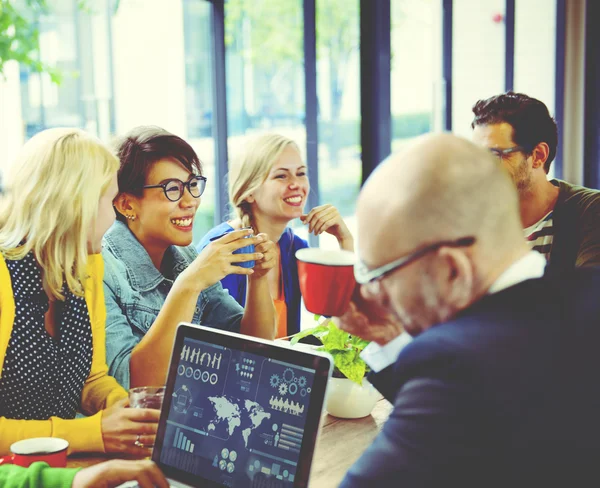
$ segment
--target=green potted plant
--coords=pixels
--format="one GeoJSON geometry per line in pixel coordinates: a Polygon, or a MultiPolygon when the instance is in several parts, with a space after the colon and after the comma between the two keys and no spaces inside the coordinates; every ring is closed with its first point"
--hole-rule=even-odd
{"type": "Polygon", "coordinates": [[[314,315],[318,325],[295,334],[291,339],[291,344],[295,345],[300,340],[308,336],[313,336],[323,344],[316,349],[328,353],[333,357],[334,365],[334,371],[328,387],[328,394],[326,404],[326,409],[330,415],[342,418],[359,418],[369,415],[380,397],[379,393],[365,378],[369,368],[360,355],[363,349],[368,345],[368,341],[352,335],[336,327],[330,318],[324,318],[319,315],[314,315]]]}

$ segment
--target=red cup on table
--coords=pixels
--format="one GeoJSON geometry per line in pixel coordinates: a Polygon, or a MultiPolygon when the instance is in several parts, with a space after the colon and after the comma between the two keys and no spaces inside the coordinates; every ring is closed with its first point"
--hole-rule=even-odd
{"type": "Polygon", "coordinates": [[[33,438],[23,440],[13,443],[10,447],[11,454],[0,458],[0,465],[7,464],[12,464],[24,467],[29,467],[32,463],[40,461],[45,462],[52,467],[66,467],[67,461],[67,452],[69,445],[67,440],[59,438],[45,437],[33,438]]]}
{"type": "Polygon", "coordinates": [[[354,269],[355,257],[354,253],[344,250],[327,250],[316,248],[307,248],[296,251],[300,289],[306,309],[312,313],[329,316],[342,316],[348,308],[356,283],[354,276],[354,269]]]}

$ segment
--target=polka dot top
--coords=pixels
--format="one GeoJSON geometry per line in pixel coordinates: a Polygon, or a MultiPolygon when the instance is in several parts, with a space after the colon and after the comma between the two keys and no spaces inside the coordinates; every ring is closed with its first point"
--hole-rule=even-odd
{"type": "Polygon", "coordinates": [[[53,338],[46,330],[44,316],[49,307],[48,298],[43,288],[41,273],[33,254],[29,253],[23,260],[6,260],[12,283],[15,303],[15,319],[5,358],[0,385],[0,416],[11,419],[46,420],[52,416],[68,419],[74,418],[80,405],[83,386],[90,373],[92,361],[92,339],[91,326],[85,298],[74,295],[64,286],[65,302],[57,302],[57,334],[53,338]]]}

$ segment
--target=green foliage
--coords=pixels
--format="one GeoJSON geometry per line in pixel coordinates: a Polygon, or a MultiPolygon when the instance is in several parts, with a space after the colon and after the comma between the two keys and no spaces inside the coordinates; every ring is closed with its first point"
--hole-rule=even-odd
{"type": "Polygon", "coordinates": [[[345,66],[337,66],[341,63],[345,64],[353,51],[357,50],[359,46],[359,0],[328,0],[326,1],[318,1],[316,5],[317,55],[318,59],[330,59],[337,68],[345,71],[345,66]]]}
{"type": "MultiPolygon", "coordinates": [[[[304,62],[303,39],[303,9],[301,0],[227,0],[225,6],[225,43],[230,48],[247,49],[243,54],[244,58],[260,69],[261,83],[265,80],[289,79],[291,75],[301,70],[304,62]]],[[[340,116],[341,104],[348,75],[349,62],[359,47],[359,0],[329,0],[316,2],[316,36],[317,58],[328,66],[328,85],[332,132],[332,137],[326,139],[331,160],[337,163],[340,146],[336,139],[340,132],[335,125],[340,116]]],[[[282,108],[287,104],[280,101],[282,108]]]]}
{"type": "Polygon", "coordinates": [[[40,61],[39,52],[39,38],[38,19],[43,15],[48,13],[48,5],[46,0],[27,0],[18,2],[9,0],[0,0],[0,75],[3,75],[6,61],[15,61],[35,72],[45,72],[49,74],[52,81],[58,84],[63,80],[60,71],[40,61]]]}
{"type": "MultiPolygon", "coordinates": [[[[230,46],[247,33],[249,37],[249,44],[252,48],[248,55],[254,64],[268,67],[282,63],[289,62],[301,64],[303,60],[303,9],[301,1],[283,0],[227,0],[225,7],[225,45],[230,46]],[[249,23],[249,30],[244,26],[244,22],[249,23]]],[[[335,65],[346,60],[359,45],[358,22],[358,0],[329,0],[325,2],[317,2],[317,54],[320,59],[332,59],[335,65]]]]}
{"type": "MultiPolygon", "coordinates": [[[[17,61],[20,65],[28,68],[34,72],[47,72],[54,83],[60,84],[63,76],[60,70],[48,65],[40,60],[39,23],[41,17],[50,13],[50,6],[48,0],[0,0],[0,76],[4,74],[5,63],[9,61],[17,61]]],[[[89,14],[93,13],[91,0],[77,0],[77,5],[80,10],[89,14]]],[[[113,13],[118,8],[120,0],[114,0],[113,13]]]]}
{"type": "Polygon", "coordinates": [[[303,63],[303,37],[302,24],[303,14],[301,2],[274,0],[227,0],[225,7],[225,42],[227,46],[231,46],[245,35],[249,36],[249,45],[253,47],[244,55],[256,65],[268,70],[275,68],[282,63],[303,63]]]}
{"type": "MultiPolygon", "coordinates": [[[[368,371],[368,367],[360,355],[363,349],[368,345],[368,341],[352,335],[336,327],[330,319],[325,319],[322,323],[315,327],[304,330],[294,335],[291,340],[292,345],[296,344],[300,339],[311,335],[319,339],[323,345],[318,349],[331,354],[334,360],[334,366],[342,375],[361,386],[363,378],[368,371]]],[[[315,315],[316,322],[320,319],[320,315],[315,315]]]]}
{"type": "Polygon", "coordinates": [[[39,59],[39,32],[37,24],[37,19],[48,11],[47,0],[28,0],[19,2],[8,0],[0,0],[0,75],[4,72],[6,62],[14,60],[36,72],[49,71],[53,81],[58,81],[58,73],[41,63],[39,59]]]}

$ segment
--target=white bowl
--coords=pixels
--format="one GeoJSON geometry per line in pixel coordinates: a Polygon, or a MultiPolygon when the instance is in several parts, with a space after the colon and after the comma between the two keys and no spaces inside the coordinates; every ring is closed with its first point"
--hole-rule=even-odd
{"type": "Polygon", "coordinates": [[[359,418],[364,417],[370,414],[381,395],[378,390],[371,385],[365,377],[361,386],[346,378],[336,378],[332,377],[329,381],[326,404],[326,410],[330,415],[341,418],[359,418]]]}

